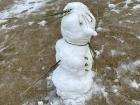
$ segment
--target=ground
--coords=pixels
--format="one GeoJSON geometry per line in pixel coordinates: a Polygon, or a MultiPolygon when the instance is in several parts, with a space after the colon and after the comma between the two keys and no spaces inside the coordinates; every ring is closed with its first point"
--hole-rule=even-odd
{"type": "MultiPolygon", "coordinates": [[[[22,105],[28,101],[34,103],[48,97],[47,96],[52,89],[47,87],[46,86],[46,78],[42,79],[28,92],[23,96],[20,95],[41,75],[45,73],[55,62],[55,44],[57,40],[61,37],[60,28],[60,16],[55,16],[51,17],[47,14],[53,13],[57,11],[61,11],[66,3],[70,1],[81,1],[79,0],[45,0],[17,0],[11,0],[3,1],[5,0],[0,0],[0,66],[0,105],[22,105]]],[[[140,8],[138,5],[140,2],[139,0],[134,0],[131,2],[125,2],[122,0],[110,0],[110,4],[107,0],[83,0],[82,2],[86,4],[90,9],[95,16],[97,20],[97,26],[98,36],[92,39],[91,44],[96,50],[99,54],[97,58],[97,75],[95,78],[95,82],[97,82],[103,90],[100,94],[96,94],[90,102],[88,102],[88,105],[140,105],[140,39],[140,8]]]]}

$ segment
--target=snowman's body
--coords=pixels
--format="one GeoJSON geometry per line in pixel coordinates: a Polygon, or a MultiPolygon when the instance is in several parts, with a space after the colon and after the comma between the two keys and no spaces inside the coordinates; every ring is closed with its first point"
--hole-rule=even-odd
{"type": "MultiPolygon", "coordinates": [[[[58,61],[60,60],[61,61],[58,67],[54,71],[52,76],[52,80],[56,88],[57,92],[57,93],[63,100],[65,104],[66,105],[83,105],[85,101],[89,99],[91,97],[92,93],[93,78],[92,65],[93,63],[92,52],[87,43],[90,41],[91,36],[96,34],[95,29],[95,21],[94,16],[92,21],[93,26],[88,25],[88,27],[84,26],[84,21],[82,24],[83,26],[80,26],[79,20],[79,17],[81,14],[84,15],[84,13],[89,12],[89,11],[85,5],[82,4],[82,6],[86,9],[87,9],[85,12],[80,10],[77,14],[77,12],[73,12],[63,17],[61,25],[61,29],[63,38],[58,40],[56,44],[56,60],[58,61]],[[72,23],[70,22],[74,21],[74,23],[72,23]]],[[[79,5],[80,4],[81,6],[81,3],[74,2],[74,4],[79,5]]],[[[67,9],[69,7],[68,5],[67,9]]],[[[82,19],[80,20],[81,22],[82,20],[82,19]]]]}

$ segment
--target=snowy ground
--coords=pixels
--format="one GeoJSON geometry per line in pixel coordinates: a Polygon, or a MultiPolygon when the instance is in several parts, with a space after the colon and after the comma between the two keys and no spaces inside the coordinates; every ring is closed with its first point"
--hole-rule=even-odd
{"type": "MultiPolygon", "coordinates": [[[[0,82],[0,105],[43,105],[43,103],[48,103],[48,99],[54,102],[59,102],[56,98],[54,89],[51,85],[50,81],[46,82],[46,78],[41,80],[24,96],[20,96],[23,91],[35,80],[42,74],[52,65],[55,63],[55,52],[54,48],[56,40],[61,37],[60,34],[60,19],[57,17],[47,17],[46,14],[54,12],[62,9],[66,2],[71,0],[63,1],[65,0],[11,0],[3,1],[5,0],[0,0],[0,82]]],[[[98,52],[97,62],[98,72],[95,78],[95,94],[92,100],[87,105],[140,105],[140,45],[140,4],[140,0],[109,0],[99,0],[99,2],[95,1],[83,0],[84,3],[87,4],[94,13],[98,22],[97,28],[98,36],[92,40],[92,44],[96,49],[97,54],[98,52]]],[[[48,79],[50,80],[50,76],[48,79]]],[[[72,0],[77,1],[79,0],[72,0]]]]}

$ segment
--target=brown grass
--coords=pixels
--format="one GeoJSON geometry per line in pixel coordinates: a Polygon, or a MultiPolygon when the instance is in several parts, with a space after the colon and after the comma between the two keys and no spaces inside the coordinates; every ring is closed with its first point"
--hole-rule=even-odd
{"type": "MultiPolygon", "coordinates": [[[[61,37],[60,28],[60,20],[53,17],[47,19],[48,23],[47,27],[42,27],[37,24],[40,20],[46,19],[45,15],[32,15],[27,18],[23,19],[17,19],[17,22],[11,21],[8,26],[16,25],[20,25],[19,27],[13,30],[5,31],[1,32],[0,37],[0,44],[2,44],[5,39],[5,36],[9,36],[8,37],[7,41],[4,46],[10,46],[6,49],[0,53],[0,82],[1,80],[0,89],[0,105],[20,105],[24,102],[31,99],[36,100],[42,97],[46,96],[46,91],[41,90],[43,86],[40,82],[24,97],[20,97],[20,94],[35,80],[42,74],[52,65],[55,63],[55,48],[54,48],[56,41],[61,37]],[[34,25],[30,26],[29,27],[27,23],[30,21],[35,21],[34,25]],[[45,69],[41,68],[44,67],[45,69]]],[[[123,91],[122,90],[123,95],[118,96],[111,93],[109,93],[109,99],[111,104],[108,103],[107,100],[102,97],[94,97],[89,103],[89,105],[131,105],[129,101],[133,99],[139,100],[140,98],[139,90],[131,89],[123,82],[115,84],[114,80],[116,79],[116,74],[115,67],[116,69],[120,63],[125,62],[134,61],[140,58],[140,41],[135,37],[140,33],[139,29],[140,25],[139,23],[135,23],[135,24],[124,22],[124,24],[119,24],[119,21],[124,21],[127,19],[135,20],[139,21],[139,13],[134,12],[130,10],[129,12],[125,10],[118,14],[110,12],[107,7],[106,0],[98,0],[102,3],[97,5],[96,1],[90,0],[84,0],[83,2],[89,7],[95,15],[98,22],[102,19],[104,23],[100,25],[104,28],[109,29],[109,31],[103,32],[99,32],[97,37],[92,40],[92,45],[97,49],[101,49],[101,46],[104,45],[104,51],[98,59],[97,68],[98,66],[98,75],[102,80],[103,84],[108,87],[108,91],[112,91],[110,89],[112,85],[120,85],[123,91]],[[111,56],[110,51],[112,49],[118,50],[126,53],[125,57],[121,55],[117,56],[111,56]],[[134,14],[131,16],[125,16],[123,15],[128,13],[128,12],[134,14]],[[124,43],[120,43],[119,38],[125,41],[124,43]],[[105,68],[109,66],[111,70],[105,68]],[[129,96],[130,98],[126,97],[125,95],[129,96]],[[116,39],[112,37],[118,38],[116,39]]],[[[50,3],[48,7],[42,9],[42,11],[54,10],[55,6],[59,7],[61,11],[65,4],[71,0],[61,1],[62,0],[50,3]]],[[[8,0],[0,5],[0,10],[2,10],[8,5],[12,3],[12,1],[8,0]]],[[[132,76],[138,81],[140,80],[136,75],[132,76]]],[[[72,0],[73,1],[81,1],[79,0],[72,0]]],[[[118,1],[115,2],[120,2],[120,0],[118,1]]]]}

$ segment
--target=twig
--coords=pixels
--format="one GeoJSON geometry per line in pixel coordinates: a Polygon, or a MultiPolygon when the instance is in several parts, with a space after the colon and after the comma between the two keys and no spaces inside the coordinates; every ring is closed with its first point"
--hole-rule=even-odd
{"type": "Polygon", "coordinates": [[[61,60],[60,60],[57,62],[52,66],[51,67],[46,73],[42,75],[36,80],[31,84],[32,85],[28,87],[21,95],[22,98],[25,94],[26,96],[26,94],[38,81],[43,78],[47,76],[49,72],[56,68],[61,60]]]}

